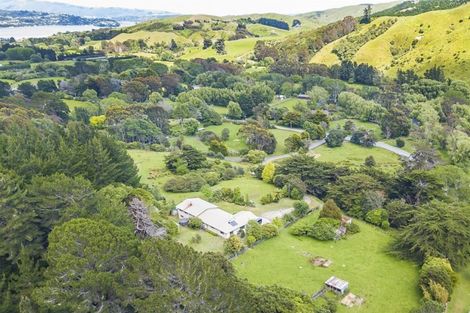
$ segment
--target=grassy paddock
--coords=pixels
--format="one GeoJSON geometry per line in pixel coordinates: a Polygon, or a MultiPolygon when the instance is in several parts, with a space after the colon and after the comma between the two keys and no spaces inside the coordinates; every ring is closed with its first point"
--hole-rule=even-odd
{"type": "MultiPolygon", "coordinates": [[[[398,259],[388,254],[387,249],[392,239],[391,233],[382,230],[359,221],[361,232],[339,242],[323,242],[304,237],[296,237],[289,234],[287,230],[282,230],[280,236],[264,242],[235,259],[233,263],[240,275],[251,282],[259,285],[276,284],[294,289],[308,294],[312,294],[321,288],[324,282],[333,275],[346,280],[350,283],[351,292],[365,298],[365,304],[360,307],[349,309],[339,305],[339,312],[366,313],[386,313],[407,312],[418,305],[420,296],[417,286],[418,274],[418,266],[410,262],[398,259]],[[315,256],[320,256],[333,260],[332,266],[328,268],[315,267],[309,263],[309,259],[315,256]]],[[[307,219],[315,219],[316,215],[310,215],[307,219]]]]}
{"type": "MultiPolygon", "coordinates": [[[[266,205],[261,205],[260,198],[268,193],[272,193],[279,190],[271,184],[266,183],[251,176],[247,173],[246,175],[229,181],[223,181],[211,188],[214,190],[224,188],[232,188],[239,187],[243,195],[248,195],[249,199],[255,202],[255,207],[251,208],[240,206],[233,204],[224,202],[218,203],[220,207],[232,213],[244,210],[252,211],[255,214],[260,215],[264,212],[282,208],[289,208],[293,206],[293,200],[287,199],[282,199],[279,203],[275,203],[266,205]]],[[[135,163],[138,168],[142,183],[153,185],[158,187],[167,199],[176,203],[180,202],[187,198],[196,197],[203,197],[202,193],[198,192],[182,193],[172,193],[163,191],[163,186],[167,180],[174,176],[165,169],[164,158],[168,153],[157,152],[142,150],[128,150],[129,155],[133,158],[135,163]]]]}
{"type": "Polygon", "coordinates": [[[458,273],[458,279],[457,284],[452,295],[452,298],[449,304],[447,312],[450,313],[459,313],[470,312],[470,266],[468,266],[464,269],[458,273]]]}
{"type": "Polygon", "coordinates": [[[401,162],[399,158],[396,154],[380,148],[366,148],[350,143],[346,142],[340,147],[334,148],[330,148],[324,145],[310,152],[310,154],[316,156],[319,161],[330,162],[336,163],[340,165],[356,167],[364,164],[366,157],[373,156],[378,166],[384,169],[393,171],[397,169],[401,166],[401,162]]]}

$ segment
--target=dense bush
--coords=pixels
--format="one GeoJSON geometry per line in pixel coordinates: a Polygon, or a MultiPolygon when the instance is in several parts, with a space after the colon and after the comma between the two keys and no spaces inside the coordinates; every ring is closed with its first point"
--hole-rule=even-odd
{"type": "Polygon", "coordinates": [[[320,212],[320,218],[329,218],[339,220],[343,219],[342,218],[342,213],[340,209],[332,199],[328,199],[324,204],[321,211],[320,212]]]}
{"type": "Polygon", "coordinates": [[[267,156],[266,152],[259,150],[249,150],[247,154],[242,157],[243,161],[248,162],[253,164],[257,164],[262,162],[266,157],[267,156]]]}
{"type": "Polygon", "coordinates": [[[180,193],[191,192],[196,192],[200,190],[207,182],[198,174],[193,173],[182,176],[178,176],[171,178],[165,183],[163,187],[165,191],[170,192],[180,193]]]}
{"type": "Polygon", "coordinates": [[[346,132],[343,130],[338,128],[336,129],[332,129],[329,133],[327,137],[325,139],[327,146],[331,148],[338,147],[342,146],[344,140],[346,136],[346,132]]]}
{"type": "Polygon", "coordinates": [[[203,225],[203,224],[202,220],[196,217],[191,217],[188,222],[188,227],[192,228],[193,229],[201,229],[203,225]]]}
{"type": "Polygon", "coordinates": [[[442,303],[447,303],[453,290],[454,285],[456,281],[456,277],[451,265],[447,259],[435,257],[428,257],[425,261],[420,272],[419,285],[423,293],[425,300],[430,300],[442,303]]]}
{"type": "Polygon", "coordinates": [[[365,220],[370,223],[374,225],[382,227],[385,226],[384,228],[388,228],[384,222],[388,222],[388,213],[386,210],[382,209],[376,209],[368,212],[365,217],[365,220]]]}
{"type": "Polygon", "coordinates": [[[331,240],[335,239],[336,235],[336,231],[341,223],[337,220],[328,218],[321,218],[316,221],[313,226],[308,233],[308,236],[323,241],[331,240]]]}

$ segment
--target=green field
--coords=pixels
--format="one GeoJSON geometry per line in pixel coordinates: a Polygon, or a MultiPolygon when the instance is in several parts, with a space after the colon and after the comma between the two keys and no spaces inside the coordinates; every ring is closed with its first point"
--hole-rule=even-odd
{"type": "MultiPolygon", "coordinates": [[[[251,54],[255,46],[256,42],[260,40],[260,38],[248,38],[232,41],[225,41],[226,50],[226,54],[218,54],[215,49],[210,48],[208,49],[202,49],[202,47],[196,47],[188,48],[185,52],[181,57],[181,59],[189,60],[197,58],[215,58],[220,61],[225,59],[233,61],[239,58],[244,58],[251,54]]],[[[276,36],[271,36],[267,37],[264,37],[263,40],[272,40],[280,37],[276,36]]]]}
{"type": "Polygon", "coordinates": [[[218,252],[223,253],[223,247],[224,239],[218,236],[202,230],[195,230],[185,227],[179,226],[179,232],[176,238],[177,241],[185,245],[191,246],[193,248],[198,251],[205,252],[218,252]],[[201,236],[201,243],[192,243],[191,240],[197,233],[201,236]]]}
{"type": "MultiPolygon", "coordinates": [[[[304,237],[296,237],[289,234],[287,230],[282,230],[279,236],[264,242],[235,259],[233,263],[239,274],[253,283],[262,285],[276,284],[311,294],[322,288],[323,283],[330,277],[334,275],[349,282],[351,292],[365,299],[365,303],[360,307],[348,309],[340,305],[338,312],[365,313],[388,313],[407,312],[411,309],[418,306],[420,295],[417,285],[418,277],[418,266],[410,262],[398,259],[388,254],[387,249],[392,239],[391,233],[358,221],[361,228],[361,232],[339,242],[323,242],[304,237]],[[333,260],[333,265],[328,268],[315,267],[309,263],[309,258],[319,256],[333,260]]],[[[315,214],[308,217],[308,219],[316,218],[315,214]]]]}
{"type": "Polygon", "coordinates": [[[71,113],[73,113],[76,108],[82,108],[86,109],[90,112],[96,112],[98,109],[98,105],[94,103],[88,101],[84,101],[69,99],[65,99],[64,101],[68,107],[71,113]]]}
{"type": "Polygon", "coordinates": [[[468,267],[458,273],[458,279],[457,284],[452,295],[452,298],[448,306],[447,313],[465,313],[470,312],[470,266],[466,266],[468,267]]]}
{"type": "Polygon", "coordinates": [[[319,161],[336,163],[340,165],[356,167],[364,164],[366,157],[373,156],[377,164],[377,166],[385,170],[389,170],[393,171],[399,168],[401,164],[399,157],[393,153],[383,149],[374,147],[372,148],[367,148],[346,142],[340,147],[334,148],[330,148],[324,145],[310,152],[309,154],[314,155],[319,161]]]}
{"type": "Polygon", "coordinates": [[[18,81],[7,79],[0,79],[0,81],[8,82],[11,86],[16,88],[17,87],[22,83],[30,82],[32,85],[37,85],[38,82],[44,80],[52,80],[56,82],[57,83],[60,81],[65,79],[65,77],[59,77],[55,76],[57,77],[49,77],[39,78],[29,79],[18,81]]]}
{"type": "MultiPolygon", "coordinates": [[[[467,74],[470,69],[470,50],[469,46],[470,38],[470,20],[468,15],[470,4],[466,4],[455,9],[429,12],[415,16],[399,17],[397,22],[383,34],[368,42],[359,49],[352,59],[358,63],[367,63],[376,67],[387,74],[393,76],[398,69],[413,69],[420,74],[435,65],[442,65],[447,76],[456,79],[464,80],[470,83],[470,78],[467,74]]],[[[320,63],[331,65],[340,61],[332,51],[342,38],[324,47],[324,48],[312,58],[312,63],[320,63]]]]}
{"type": "MultiPolygon", "coordinates": [[[[247,172],[245,176],[239,177],[235,179],[227,181],[223,181],[212,187],[213,190],[223,188],[232,188],[239,187],[243,195],[248,195],[249,199],[255,202],[255,207],[251,208],[240,206],[234,204],[223,202],[219,203],[220,207],[232,213],[244,210],[251,210],[255,215],[260,215],[264,212],[284,208],[289,208],[293,206],[293,200],[287,199],[282,199],[279,203],[275,203],[266,205],[261,205],[260,198],[266,194],[274,192],[278,190],[274,185],[266,183],[253,177],[247,172]]],[[[196,197],[203,197],[202,193],[198,192],[184,193],[172,193],[163,191],[163,184],[174,175],[165,169],[164,158],[169,153],[161,153],[143,150],[128,150],[129,154],[133,159],[138,168],[142,183],[157,186],[168,200],[178,203],[187,198],[196,197]]]]}
{"type": "Polygon", "coordinates": [[[286,108],[291,111],[294,111],[294,108],[297,103],[305,104],[308,102],[305,100],[294,98],[290,98],[285,100],[276,101],[272,103],[272,106],[284,108],[286,108]]]}

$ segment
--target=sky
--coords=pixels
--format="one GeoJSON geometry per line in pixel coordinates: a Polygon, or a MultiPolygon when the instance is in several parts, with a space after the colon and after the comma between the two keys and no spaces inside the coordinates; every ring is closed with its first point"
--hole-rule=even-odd
{"type": "Polygon", "coordinates": [[[365,3],[378,3],[389,2],[392,0],[291,0],[47,0],[54,2],[61,2],[83,6],[98,7],[122,7],[174,12],[184,14],[197,14],[202,13],[216,15],[233,15],[253,13],[266,13],[270,12],[288,14],[303,13],[313,11],[319,11],[327,9],[365,3]]]}

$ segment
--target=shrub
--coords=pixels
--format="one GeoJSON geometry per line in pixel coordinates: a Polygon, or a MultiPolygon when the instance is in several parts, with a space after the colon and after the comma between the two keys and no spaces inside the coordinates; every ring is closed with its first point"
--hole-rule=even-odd
{"type": "Polygon", "coordinates": [[[344,130],[340,129],[332,129],[328,135],[325,139],[327,146],[331,148],[338,147],[342,146],[344,140],[346,136],[346,132],[344,130]]]}
{"type": "Polygon", "coordinates": [[[360,232],[360,228],[359,225],[353,222],[354,223],[348,224],[346,226],[347,230],[347,234],[355,234],[360,232]]]}
{"type": "Polygon", "coordinates": [[[249,150],[247,154],[243,156],[243,161],[248,162],[253,164],[257,164],[262,162],[266,157],[267,156],[266,152],[265,152],[261,150],[249,150]]]}
{"type": "Polygon", "coordinates": [[[296,201],[294,204],[294,214],[299,217],[303,217],[303,216],[307,215],[310,210],[309,204],[304,201],[296,201]]]}
{"type": "Polygon", "coordinates": [[[249,235],[248,237],[247,235],[246,242],[247,246],[252,247],[256,241],[257,241],[255,237],[251,235],[249,235]]]}
{"type": "Polygon", "coordinates": [[[319,240],[324,241],[333,240],[336,236],[336,230],[338,229],[340,222],[337,220],[329,218],[320,218],[313,226],[308,233],[308,236],[312,237],[319,240]]]}
{"type": "Polygon", "coordinates": [[[202,176],[207,183],[208,185],[213,186],[217,184],[220,180],[221,178],[219,173],[215,172],[205,172],[207,173],[203,173],[202,176]]]}
{"type": "Polygon", "coordinates": [[[284,226],[284,223],[282,219],[278,217],[277,217],[273,219],[272,222],[275,226],[279,229],[284,226]]]}
{"type": "Polygon", "coordinates": [[[424,299],[437,301],[443,303],[447,302],[449,296],[452,292],[456,279],[456,277],[451,265],[447,259],[435,257],[427,257],[421,269],[419,280],[419,285],[425,297],[424,299]]]}
{"type": "Polygon", "coordinates": [[[387,226],[386,224],[384,225],[384,221],[388,223],[388,213],[386,210],[382,209],[376,209],[368,212],[365,217],[365,220],[370,223],[377,226],[384,226],[382,225],[387,226]]]}
{"type": "Polygon", "coordinates": [[[242,241],[240,237],[236,236],[232,236],[224,242],[224,250],[225,254],[230,255],[236,255],[241,251],[243,250],[244,246],[242,241]]]}
{"type": "Polygon", "coordinates": [[[169,179],[164,185],[164,190],[168,192],[182,193],[185,192],[196,192],[200,190],[206,183],[206,182],[200,175],[196,174],[188,174],[183,176],[179,176],[169,179]]]}
{"type": "Polygon", "coordinates": [[[264,168],[262,172],[262,177],[263,181],[268,183],[272,182],[273,179],[275,175],[275,169],[276,171],[275,164],[271,162],[272,163],[268,163],[264,168]]]}
{"type": "Polygon", "coordinates": [[[151,151],[158,152],[165,152],[166,150],[165,146],[158,144],[151,144],[149,147],[151,151]]]}
{"type": "Polygon", "coordinates": [[[269,239],[274,237],[278,235],[278,229],[275,224],[269,223],[271,224],[266,224],[261,226],[262,234],[262,239],[269,239]]]}
{"type": "Polygon", "coordinates": [[[230,180],[234,179],[237,175],[236,171],[232,168],[227,168],[223,171],[222,178],[224,180],[230,180]]]}
{"type": "Polygon", "coordinates": [[[329,218],[339,220],[343,219],[342,218],[342,213],[338,206],[337,205],[334,200],[330,199],[328,199],[324,204],[322,209],[320,213],[320,218],[329,218]]]}
{"type": "Polygon", "coordinates": [[[376,162],[373,156],[369,156],[365,158],[364,165],[368,167],[372,167],[376,166],[376,162]]]}
{"type": "Polygon", "coordinates": [[[202,220],[196,217],[191,217],[188,222],[188,227],[192,229],[201,229],[203,224],[202,220]]]}
{"type": "Polygon", "coordinates": [[[230,136],[230,130],[228,128],[224,128],[221,133],[221,137],[222,141],[226,141],[229,140],[230,136]]]}
{"type": "Polygon", "coordinates": [[[249,221],[247,225],[247,237],[251,236],[255,238],[255,242],[256,241],[263,239],[263,231],[261,225],[255,221],[249,221]]]}
{"type": "Polygon", "coordinates": [[[294,200],[301,200],[303,198],[304,194],[299,188],[293,187],[290,192],[289,195],[290,198],[294,200]]]}
{"type": "Polygon", "coordinates": [[[188,119],[186,119],[183,123],[184,134],[190,136],[192,136],[196,134],[200,125],[198,121],[196,119],[192,118],[188,119]]]}
{"type": "Polygon", "coordinates": [[[400,148],[404,147],[405,145],[405,141],[402,139],[398,138],[397,140],[396,138],[396,146],[400,148]]]}
{"type": "Polygon", "coordinates": [[[190,241],[191,241],[192,244],[199,244],[201,242],[202,238],[200,235],[201,234],[196,234],[196,235],[192,237],[190,241]]]}
{"type": "Polygon", "coordinates": [[[371,147],[375,145],[376,139],[373,132],[361,129],[361,130],[354,131],[351,136],[351,143],[352,143],[366,147],[371,147]]]}
{"type": "Polygon", "coordinates": [[[270,193],[263,196],[260,200],[261,204],[265,205],[267,204],[274,203],[278,203],[282,197],[282,193],[278,192],[274,193],[270,193]]]}
{"type": "MultiPolygon", "coordinates": [[[[313,224],[307,221],[304,221],[302,220],[298,222],[290,228],[289,233],[295,236],[308,236],[313,226],[313,224]]],[[[293,215],[289,215],[293,219],[294,219],[293,215]]],[[[288,215],[285,215],[284,217],[285,219],[288,215]]]]}

